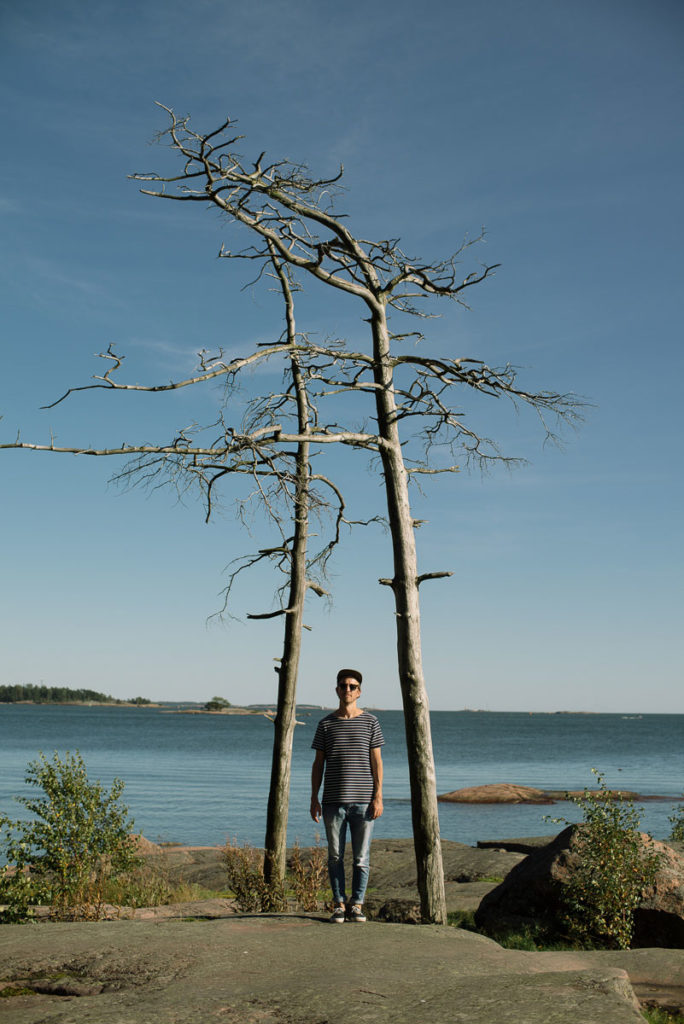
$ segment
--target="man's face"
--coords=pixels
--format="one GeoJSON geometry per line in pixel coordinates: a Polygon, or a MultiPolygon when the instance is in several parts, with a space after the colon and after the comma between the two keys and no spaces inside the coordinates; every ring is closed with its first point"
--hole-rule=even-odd
{"type": "Polygon", "coordinates": [[[355,702],[358,698],[360,691],[360,686],[357,680],[352,677],[344,677],[337,682],[336,690],[341,703],[346,706],[355,702]]]}

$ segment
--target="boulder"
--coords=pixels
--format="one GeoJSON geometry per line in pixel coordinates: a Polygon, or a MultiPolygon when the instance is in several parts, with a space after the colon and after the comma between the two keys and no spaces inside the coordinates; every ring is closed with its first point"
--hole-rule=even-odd
{"type": "Polygon", "coordinates": [[[530,787],[507,783],[498,783],[464,788],[438,795],[438,801],[478,804],[551,804],[555,801],[544,791],[530,787]]]}
{"type": "Polygon", "coordinates": [[[654,886],[645,893],[639,907],[635,913],[635,927],[633,947],[651,947],[684,948],[684,856],[681,844],[672,845],[654,841],[653,846],[660,856],[657,875],[654,886]]]}
{"type": "MultiPolygon", "coordinates": [[[[540,925],[551,933],[562,933],[561,916],[563,889],[579,859],[577,844],[578,826],[569,826],[545,847],[532,852],[511,871],[500,885],[484,896],[475,916],[477,927],[493,932],[502,928],[519,928],[529,925],[540,925]]],[[[684,948],[684,855],[680,849],[644,836],[644,842],[661,857],[654,885],[646,891],[635,913],[633,947],[653,947],[684,948]]]]}
{"type": "Polygon", "coordinates": [[[131,840],[137,854],[142,857],[159,856],[162,852],[162,847],[151,841],[141,834],[132,833],[129,837],[131,840]]]}

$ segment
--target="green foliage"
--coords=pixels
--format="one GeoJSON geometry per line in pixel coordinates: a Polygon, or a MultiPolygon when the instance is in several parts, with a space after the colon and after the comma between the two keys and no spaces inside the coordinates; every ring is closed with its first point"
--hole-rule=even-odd
{"type": "Polygon", "coordinates": [[[130,870],[109,878],[103,892],[106,903],[120,907],[139,908],[198,901],[217,897],[221,893],[175,877],[167,859],[164,855],[156,855],[150,858],[142,859],[130,870]]]}
{"type": "Polygon", "coordinates": [[[0,703],[10,703],[24,701],[31,701],[37,703],[61,703],[78,702],[101,703],[122,703],[110,696],[88,689],[73,689],[66,687],[50,687],[43,685],[23,684],[14,684],[10,685],[0,685],[0,703]]]}
{"type": "MultiPolygon", "coordinates": [[[[528,924],[513,926],[504,924],[486,929],[473,929],[490,938],[506,949],[534,952],[543,951],[573,951],[600,948],[590,939],[585,936],[565,937],[559,937],[554,929],[539,922],[533,922],[528,924]]],[[[461,927],[467,927],[467,924],[462,924],[461,927]]]]}
{"type": "Polygon", "coordinates": [[[597,791],[585,790],[581,796],[569,798],[583,811],[583,823],[577,827],[573,846],[578,858],[564,887],[565,920],[570,936],[585,943],[594,942],[613,948],[629,949],[634,927],[634,913],[646,889],[654,884],[659,857],[639,832],[639,815],[631,800],[623,798],[607,788],[603,775],[593,768],[599,787],[597,791]]]}
{"type": "Polygon", "coordinates": [[[225,710],[231,708],[232,706],[231,702],[222,697],[216,696],[205,704],[205,709],[211,711],[216,711],[225,710]]]}
{"type": "Polygon", "coordinates": [[[184,893],[178,899],[176,889],[169,880],[167,872],[158,865],[141,862],[130,870],[108,877],[103,887],[103,897],[105,902],[119,907],[123,906],[132,908],[161,906],[174,902],[183,902],[184,893]]]}
{"type": "Polygon", "coordinates": [[[684,842],[684,805],[679,805],[674,812],[668,819],[672,827],[669,840],[684,842]]]}
{"type": "MultiPolygon", "coordinates": [[[[27,870],[18,870],[12,865],[5,865],[0,870],[0,904],[5,908],[0,910],[0,923],[12,923],[30,920],[34,917],[34,907],[47,901],[49,894],[48,888],[37,879],[32,877],[27,870]]],[[[0,822],[0,827],[4,826],[8,819],[3,818],[0,822]]]]}
{"type": "Polygon", "coordinates": [[[673,1013],[659,1007],[642,1007],[641,1012],[648,1024],[684,1024],[684,1016],[678,1013],[673,1013]]]}
{"type": "Polygon", "coordinates": [[[0,850],[11,867],[5,870],[0,882],[0,902],[10,904],[7,916],[21,915],[40,893],[41,900],[51,904],[53,916],[59,919],[96,918],[101,916],[106,884],[112,878],[133,868],[138,861],[130,834],[133,824],[128,814],[128,808],[120,802],[125,783],[116,778],[108,792],[100,782],[89,783],[85,765],[79,753],[67,753],[62,761],[56,752],[50,761],[42,753],[27,766],[25,783],[41,791],[41,796],[16,798],[33,817],[27,820],[12,821],[4,815],[0,822],[5,834],[0,850]]]}
{"type": "Polygon", "coordinates": [[[35,989],[26,986],[6,985],[0,989],[0,999],[7,999],[16,997],[29,995],[30,996],[36,995],[35,989]]]}
{"type": "Polygon", "coordinates": [[[474,911],[468,910],[448,912],[447,925],[485,935],[500,944],[502,948],[535,952],[540,951],[567,951],[587,948],[587,944],[581,944],[577,941],[559,940],[557,935],[540,923],[529,924],[517,927],[504,925],[491,929],[477,928],[474,911]]]}
{"type": "Polygon", "coordinates": [[[447,923],[449,926],[456,927],[475,932],[479,931],[475,922],[474,911],[470,910],[460,910],[458,911],[451,911],[447,913],[447,923]]]}

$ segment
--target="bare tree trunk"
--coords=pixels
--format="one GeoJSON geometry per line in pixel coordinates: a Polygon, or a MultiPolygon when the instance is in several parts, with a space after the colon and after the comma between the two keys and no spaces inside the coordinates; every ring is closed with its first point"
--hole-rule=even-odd
{"type": "MultiPolygon", "coordinates": [[[[296,691],[300,656],[304,606],[307,589],[307,550],[310,503],[310,445],[308,440],[298,441],[295,464],[294,533],[291,550],[289,595],[286,613],[282,657],[279,670],[279,680],[265,841],[264,875],[267,882],[284,881],[286,868],[287,830],[293,739],[296,722],[296,691]]],[[[289,280],[274,252],[270,246],[272,264],[279,278],[285,304],[288,339],[293,347],[291,358],[291,372],[297,407],[298,431],[305,436],[310,430],[308,395],[296,352],[296,334],[293,298],[289,280]]]]}
{"type": "Polygon", "coordinates": [[[428,701],[422,666],[418,573],[413,520],[408,493],[408,479],[399,438],[390,357],[390,342],[384,305],[373,308],[372,326],[376,358],[375,370],[377,419],[379,435],[388,443],[381,450],[390,529],[392,538],[394,575],[392,581],[382,581],[391,585],[395,597],[398,666],[404,713],[412,810],[413,835],[422,918],[429,923],[446,924],[446,906],[435,775],[428,701]]]}
{"type": "Polygon", "coordinates": [[[296,710],[296,689],[301,646],[303,610],[307,586],[306,579],[306,556],[308,525],[308,494],[307,489],[308,455],[301,450],[308,449],[308,443],[298,445],[298,492],[295,513],[295,533],[292,550],[291,584],[284,632],[283,653],[279,670],[279,680],[268,806],[265,845],[264,873],[266,881],[284,880],[286,867],[287,829],[293,740],[296,710]],[[300,462],[304,479],[299,480],[300,462]]]}

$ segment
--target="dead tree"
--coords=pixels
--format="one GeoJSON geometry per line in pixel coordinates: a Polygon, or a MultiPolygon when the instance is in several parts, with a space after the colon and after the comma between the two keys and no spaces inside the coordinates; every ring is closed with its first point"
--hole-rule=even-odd
{"type": "Polygon", "coordinates": [[[356,299],[366,307],[370,344],[367,352],[339,355],[334,362],[335,374],[344,366],[343,381],[331,378],[333,387],[351,387],[372,393],[377,434],[371,443],[366,436],[362,447],[374,447],[381,458],[393,552],[393,576],[380,581],[394,591],[398,662],[407,740],[415,851],[423,919],[438,923],[446,922],[446,911],[428,700],[421,659],[419,588],[424,581],[449,574],[445,570],[419,574],[408,481],[412,472],[452,471],[456,466],[409,465],[403,453],[400,423],[412,417],[422,418],[426,455],[439,442],[465,451],[467,457],[482,462],[501,457],[495,446],[467,428],[454,406],[452,387],[461,384],[489,395],[505,394],[538,410],[572,418],[576,404],[571,396],[545,392],[532,394],[517,388],[514,369],[493,370],[474,360],[396,354],[396,347],[407,338],[423,338],[417,331],[392,331],[389,313],[425,316],[420,300],[447,298],[464,305],[464,291],[486,279],[495,268],[489,265],[461,277],[460,263],[468,242],[446,260],[424,263],[405,256],[397,239],[369,241],[353,234],[342,217],[331,212],[341,172],[330,179],[313,179],[304,166],[284,160],[267,163],[263,151],[254,163],[246,163],[235,149],[240,139],[230,118],[210,133],[200,134],[166,107],[171,125],[158,137],[181,157],[182,165],[178,174],[136,174],[134,179],[155,185],[141,190],[154,197],[213,205],[250,234],[252,243],[240,250],[222,249],[220,256],[265,262],[273,251],[292,273],[309,278],[356,299]],[[411,382],[402,386],[402,374],[410,368],[411,382]]]}
{"type": "Polygon", "coordinates": [[[286,866],[287,828],[298,669],[300,659],[305,601],[308,590],[326,596],[323,582],[327,561],[338,543],[343,524],[354,525],[346,518],[343,494],[329,477],[312,471],[311,436],[317,434],[317,411],[308,393],[309,380],[301,365],[307,357],[306,339],[297,339],[292,282],[275,251],[269,250],[269,265],[283,298],[286,326],[278,342],[230,362],[200,354],[201,372],[189,378],[158,386],[122,383],[117,376],[123,361],[111,348],[101,356],[110,365],[94,383],[69,389],[53,406],[77,391],[98,388],[118,391],[167,392],[224,378],[227,405],[241,370],[276,356],[287,360],[283,392],[252,398],[239,431],[230,428],[222,412],[208,444],[199,443],[195,435],[205,433],[205,429],[185,430],[166,445],[125,444],[114,448],[67,447],[20,442],[0,444],[0,448],[17,448],[94,456],[129,456],[129,462],[113,479],[126,485],[172,483],[181,491],[199,486],[206,502],[207,520],[212,515],[219,483],[237,475],[247,475],[254,484],[253,494],[280,537],[277,543],[238,560],[238,567],[231,572],[225,594],[224,612],[234,583],[244,571],[267,559],[285,575],[286,583],[277,590],[280,605],[276,611],[248,614],[250,620],[284,616],[283,646],[278,668],[278,685],[265,843],[264,870],[267,882],[284,881],[286,866]],[[311,515],[322,517],[331,514],[333,522],[327,542],[310,554],[308,540],[311,515]],[[285,434],[282,422],[292,421],[293,430],[285,434]],[[280,420],[274,431],[275,416],[280,420]]]}
{"type": "MultiPolygon", "coordinates": [[[[514,367],[492,368],[475,359],[401,352],[405,340],[423,340],[418,330],[391,330],[390,316],[428,316],[419,301],[449,298],[465,306],[464,291],[491,275],[492,265],[462,277],[458,270],[468,242],[447,260],[425,263],[406,257],[395,238],[374,243],[355,236],[331,210],[338,178],[313,180],[302,166],[283,161],[264,165],[263,154],[249,166],[234,152],[238,139],[229,120],[209,134],[198,134],[169,110],[170,128],[161,135],[184,160],[179,175],[144,174],[134,178],[158,185],[143,192],[157,197],[214,205],[250,235],[253,243],[238,252],[222,248],[221,257],[256,261],[260,273],[275,260],[288,277],[308,277],[362,303],[367,313],[369,343],[367,351],[352,351],[340,346],[297,345],[297,364],[311,388],[317,381],[318,399],[359,390],[373,396],[374,432],[317,424],[304,432],[288,432],[269,401],[267,418],[257,429],[240,432],[226,430],[210,445],[203,446],[182,433],[170,446],[123,447],[98,451],[14,443],[8,447],[36,447],[89,454],[136,454],[174,466],[184,473],[224,473],[225,461],[249,451],[258,459],[250,471],[258,476],[275,460],[283,444],[345,444],[378,454],[381,460],[393,550],[393,577],[379,580],[394,593],[399,676],[406,726],[415,852],[423,919],[442,924],[446,915],[428,701],[421,660],[419,588],[423,582],[452,574],[444,569],[419,574],[408,484],[412,475],[455,471],[458,467],[433,457],[443,447],[479,464],[505,459],[494,443],[470,427],[456,404],[459,386],[492,397],[506,396],[537,411],[551,437],[545,414],[573,420],[578,403],[573,396],[549,392],[529,392],[519,387],[514,367]],[[408,458],[403,445],[412,438],[423,442],[420,456],[408,458]]],[[[234,364],[203,368],[204,376],[234,373],[234,364]]],[[[119,388],[110,372],[95,386],[119,388]]],[[[147,390],[165,390],[188,382],[147,390]]]]}

